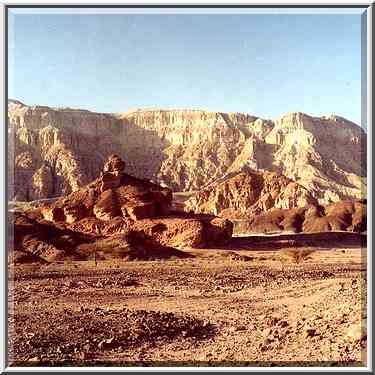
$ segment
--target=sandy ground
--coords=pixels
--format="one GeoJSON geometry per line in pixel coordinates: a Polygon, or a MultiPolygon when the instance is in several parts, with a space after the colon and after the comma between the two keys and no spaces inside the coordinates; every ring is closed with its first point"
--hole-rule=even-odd
{"type": "Polygon", "coordinates": [[[9,276],[9,356],[11,366],[64,366],[68,365],[85,366],[288,366],[365,366],[367,341],[365,326],[366,316],[366,249],[324,246],[298,249],[305,254],[298,260],[293,249],[263,250],[186,250],[196,258],[146,262],[102,261],[96,267],[93,261],[43,265],[34,264],[11,266],[9,276]]]}

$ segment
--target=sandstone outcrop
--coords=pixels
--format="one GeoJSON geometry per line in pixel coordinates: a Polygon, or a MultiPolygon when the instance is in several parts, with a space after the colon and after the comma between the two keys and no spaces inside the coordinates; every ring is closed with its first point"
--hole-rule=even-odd
{"type": "Polygon", "coordinates": [[[97,179],[80,189],[49,203],[40,203],[39,206],[28,209],[22,214],[17,213],[13,224],[14,228],[14,249],[18,251],[27,251],[47,261],[58,261],[68,257],[87,258],[87,253],[81,249],[95,249],[102,244],[107,248],[112,243],[114,248],[121,243],[123,258],[149,259],[164,251],[171,256],[181,254],[170,247],[193,247],[219,246],[228,242],[232,237],[233,224],[228,220],[209,215],[199,215],[171,212],[172,193],[170,189],[162,187],[147,180],[136,178],[124,172],[125,164],[118,155],[112,155],[105,164],[102,173],[97,179]],[[124,241],[129,243],[130,248],[125,248],[124,241]],[[61,240],[68,237],[70,242],[61,240]]]}
{"type": "Polygon", "coordinates": [[[335,116],[318,118],[299,113],[288,114],[274,121],[264,120],[247,114],[181,110],[141,110],[118,114],[104,114],[66,108],[59,109],[40,106],[30,107],[16,101],[9,101],[9,148],[10,154],[9,173],[11,188],[9,192],[11,200],[32,200],[63,195],[79,189],[97,176],[102,169],[104,161],[114,152],[127,161],[127,170],[131,175],[152,180],[175,191],[195,191],[200,190],[238,173],[250,170],[276,172],[296,181],[310,192],[322,205],[350,197],[363,198],[366,193],[366,133],[358,126],[345,119],[335,116]]]}
{"type": "Polygon", "coordinates": [[[83,259],[74,251],[78,245],[92,241],[91,237],[82,234],[73,232],[68,229],[52,225],[49,221],[38,220],[25,214],[17,213],[11,216],[9,224],[12,228],[14,234],[11,242],[10,255],[16,262],[20,261],[25,262],[34,261],[38,259],[42,261],[52,262],[70,259],[78,260],[83,259]],[[25,256],[21,257],[22,253],[25,256]]]}
{"type": "Polygon", "coordinates": [[[112,155],[108,160],[100,177],[85,187],[57,200],[50,204],[41,205],[41,212],[46,220],[61,221],[71,224],[88,217],[94,217],[100,220],[109,221],[117,217],[129,218],[133,220],[137,220],[164,215],[168,214],[172,200],[172,193],[168,188],[164,188],[145,180],[138,179],[123,172],[125,164],[117,155],[112,155]]]}
{"type": "Polygon", "coordinates": [[[220,183],[200,192],[196,193],[185,202],[185,210],[192,211],[198,213],[209,213],[223,217],[235,219],[247,218],[256,215],[274,208],[289,209],[298,207],[302,207],[309,204],[317,204],[318,202],[306,188],[286,177],[273,172],[264,172],[248,171],[247,173],[243,172],[227,179],[220,183]]]}
{"type": "Polygon", "coordinates": [[[82,257],[87,259],[92,258],[94,253],[97,260],[120,258],[126,260],[147,260],[164,259],[173,257],[180,258],[190,258],[195,256],[171,247],[163,245],[144,233],[131,230],[123,234],[104,238],[92,243],[84,244],[78,247],[77,251],[82,257]]]}
{"type": "Polygon", "coordinates": [[[338,231],[345,231],[361,233],[367,231],[367,200],[345,200],[333,203],[329,205],[309,205],[302,207],[289,209],[274,209],[256,216],[252,217],[239,223],[238,232],[244,232],[267,233],[285,231],[298,233],[302,232],[306,233],[338,231]]]}

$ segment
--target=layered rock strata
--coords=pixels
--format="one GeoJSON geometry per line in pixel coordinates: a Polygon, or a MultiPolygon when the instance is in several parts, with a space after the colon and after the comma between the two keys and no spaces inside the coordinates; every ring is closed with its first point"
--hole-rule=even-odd
{"type": "Polygon", "coordinates": [[[222,182],[200,192],[193,194],[185,203],[185,210],[192,211],[198,213],[208,213],[234,219],[237,218],[247,218],[269,210],[275,208],[289,209],[297,207],[302,207],[309,204],[317,204],[317,201],[308,190],[301,185],[282,175],[272,172],[264,172],[248,171],[247,173],[243,172],[227,179],[222,182]]]}
{"type": "Polygon", "coordinates": [[[290,113],[274,121],[261,119],[247,114],[181,110],[140,110],[117,114],[105,114],[67,108],[31,107],[17,101],[9,101],[8,115],[10,199],[21,200],[32,200],[63,195],[79,189],[97,176],[108,156],[114,152],[127,161],[127,171],[136,177],[149,179],[177,191],[194,191],[203,189],[234,174],[249,170],[275,172],[296,181],[310,192],[322,205],[350,197],[363,198],[366,193],[366,134],[360,127],[349,121],[336,116],[318,118],[301,113],[290,113]]]}

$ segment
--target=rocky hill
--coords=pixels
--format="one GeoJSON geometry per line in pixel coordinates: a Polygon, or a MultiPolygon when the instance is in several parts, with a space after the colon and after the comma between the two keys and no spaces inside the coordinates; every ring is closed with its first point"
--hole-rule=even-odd
{"type": "Polygon", "coordinates": [[[199,215],[179,213],[171,211],[172,191],[143,179],[139,179],[124,172],[125,164],[117,155],[112,155],[105,164],[100,176],[85,186],[53,202],[42,202],[38,206],[13,215],[9,223],[9,233],[13,234],[12,242],[14,251],[20,252],[22,256],[31,254],[47,261],[63,260],[67,258],[86,259],[99,249],[113,256],[143,259],[179,254],[175,247],[199,248],[226,244],[232,237],[233,224],[228,220],[208,215],[199,215]],[[123,254],[116,254],[120,249],[123,254]]]}
{"type": "Polygon", "coordinates": [[[337,231],[359,232],[367,232],[367,200],[352,199],[339,201],[328,205],[309,205],[288,209],[274,209],[269,211],[263,212],[259,215],[251,217],[238,223],[236,230],[243,233],[264,233],[285,231],[299,233],[299,232],[310,233],[337,231]]]}
{"type": "Polygon", "coordinates": [[[250,217],[267,211],[274,208],[287,209],[318,203],[309,191],[301,185],[286,177],[273,172],[262,172],[250,171],[246,173],[242,172],[216,185],[197,193],[193,194],[185,203],[185,210],[200,213],[204,213],[213,214],[233,219],[246,219],[250,217]]]}
{"type": "Polygon", "coordinates": [[[175,191],[191,191],[203,189],[238,173],[250,170],[276,172],[296,181],[322,203],[326,203],[348,197],[363,197],[366,189],[366,134],[360,127],[340,117],[316,118],[300,113],[292,113],[274,121],[264,120],[247,114],[180,110],[159,110],[135,111],[118,114],[105,114],[69,108],[30,107],[17,101],[9,101],[8,115],[9,155],[15,155],[9,159],[10,199],[21,200],[31,200],[62,195],[75,191],[98,175],[106,158],[112,153],[116,153],[126,160],[129,173],[137,177],[150,179],[175,191]]]}

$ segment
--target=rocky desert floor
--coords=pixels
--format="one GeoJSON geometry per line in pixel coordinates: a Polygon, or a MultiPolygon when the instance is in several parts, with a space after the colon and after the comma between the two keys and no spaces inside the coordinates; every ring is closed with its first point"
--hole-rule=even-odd
{"type": "Polygon", "coordinates": [[[366,366],[366,283],[367,250],[356,246],[337,246],[286,248],[247,248],[243,245],[248,239],[236,238],[227,249],[196,250],[185,249],[193,258],[152,261],[125,261],[119,260],[70,262],[39,264],[9,265],[9,366],[16,366],[366,366]]]}

